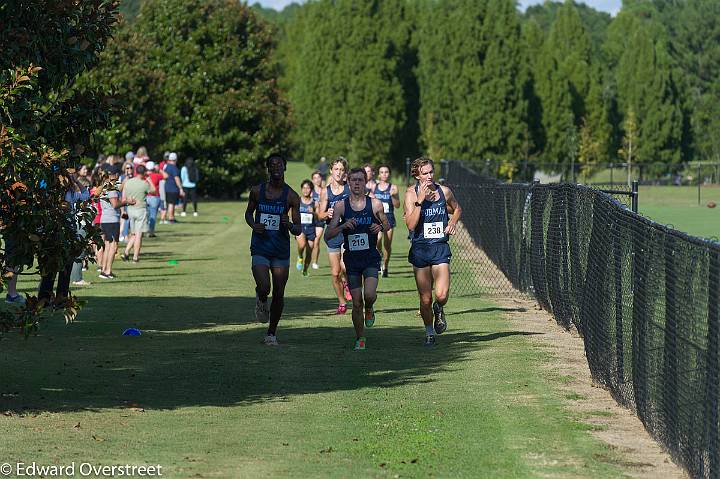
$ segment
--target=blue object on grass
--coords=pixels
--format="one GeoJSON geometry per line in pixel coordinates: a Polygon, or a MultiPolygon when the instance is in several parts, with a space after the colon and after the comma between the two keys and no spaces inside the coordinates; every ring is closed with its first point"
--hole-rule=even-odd
{"type": "Polygon", "coordinates": [[[123,336],[139,336],[142,334],[140,330],[136,328],[128,328],[123,332],[123,336]]]}

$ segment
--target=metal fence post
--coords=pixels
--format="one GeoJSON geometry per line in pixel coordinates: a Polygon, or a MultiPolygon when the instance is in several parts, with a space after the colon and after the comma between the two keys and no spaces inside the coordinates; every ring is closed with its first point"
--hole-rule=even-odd
{"type": "Polygon", "coordinates": [[[700,166],[698,163],[697,168],[697,185],[698,191],[698,205],[702,204],[701,203],[701,179],[700,174],[701,176],[700,170],[700,166]]]}
{"type": "Polygon", "coordinates": [[[639,183],[637,180],[633,180],[631,187],[631,208],[634,213],[638,213],[639,200],[638,195],[639,197],[639,183]]]}

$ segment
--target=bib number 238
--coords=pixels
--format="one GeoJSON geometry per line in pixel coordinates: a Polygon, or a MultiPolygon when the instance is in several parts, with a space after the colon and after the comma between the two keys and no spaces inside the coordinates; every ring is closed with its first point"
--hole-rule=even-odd
{"type": "Polygon", "coordinates": [[[265,230],[275,231],[279,230],[280,224],[280,215],[275,215],[262,213],[260,217],[260,222],[265,225],[265,230]]]}
{"type": "Polygon", "coordinates": [[[435,222],[431,223],[424,223],[424,237],[427,239],[435,239],[444,237],[444,229],[443,222],[435,222]]]}
{"type": "Polygon", "coordinates": [[[349,235],[348,240],[349,247],[350,251],[354,251],[367,250],[369,249],[369,243],[368,236],[365,232],[361,234],[357,234],[349,235]]]}

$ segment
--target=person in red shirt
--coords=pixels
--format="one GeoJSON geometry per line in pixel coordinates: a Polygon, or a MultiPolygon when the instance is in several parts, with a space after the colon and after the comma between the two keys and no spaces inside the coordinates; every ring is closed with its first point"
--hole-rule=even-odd
{"type": "Polygon", "coordinates": [[[163,175],[158,170],[157,165],[152,161],[147,161],[145,165],[147,169],[147,180],[155,187],[155,192],[148,194],[146,199],[147,203],[149,223],[148,222],[149,228],[148,237],[152,238],[156,237],[155,228],[157,221],[158,211],[161,205],[160,190],[160,183],[163,179],[163,175]]]}

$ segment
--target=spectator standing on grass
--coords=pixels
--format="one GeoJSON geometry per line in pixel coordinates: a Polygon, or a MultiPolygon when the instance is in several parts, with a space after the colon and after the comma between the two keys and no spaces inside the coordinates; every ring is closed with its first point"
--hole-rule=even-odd
{"type": "Polygon", "coordinates": [[[139,257],[142,244],[142,235],[148,231],[148,215],[146,198],[149,193],[155,192],[155,188],[152,183],[147,180],[146,175],[146,167],[143,165],[138,165],[136,169],[137,175],[125,182],[123,190],[123,197],[127,200],[134,200],[127,208],[130,223],[131,235],[128,240],[124,253],[121,257],[125,262],[129,260],[129,253],[132,247],[133,253],[132,261],[137,264],[139,257]]]}
{"type": "Polygon", "coordinates": [[[150,159],[148,155],[147,150],[144,146],[138,147],[138,149],[132,161],[136,171],[138,165],[145,165],[150,159]]]}
{"type": "Polygon", "coordinates": [[[181,180],[182,186],[185,192],[185,196],[183,198],[183,203],[181,216],[186,216],[186,211],[188,200],[191,200],[193,205],[193,216],[198,216],[197,205],[197,183],[199,180],[199,171],[192,158],[190,157],[186,159],[185,164],[181,170],[181,180]]]}
{"type": "MultiPolygon", "coordinates": [[[[129,223],[127,211],[127,207],[123,207],[121,212],[120,233],[120,242],[125,242],[129,234],[129,223]]],[[[119,178],[121,185],[120,189],[121,193],[125,182],[134,176],[134,168],[132,163],[126,162],[122,168],[122,173],[119,178]]]]}
{"type": "Polygon", "coordinates": [[[175,216],[175,208],[180,198],[185,196],[180,177],[180,172],[176,165],[177,161],[177,153],[171,152],[169,155],[168,160],[163,171],[163,175],[166,181],[165,186],[165,194],[167,206],[167,221],[171,224],[177,223],[175,216]]]}
{"type": "Polygon", "coordinates": [[[152,238],[156,237],[155,231],[157,220],[158,212],[161,205],[160,188],[161,188],[160,184],[163,178],[163,175],[157,171],[157,167],[153,161],[148,161],[145,166],[148,181],[153,185],[155,191],[148,193],[146,200],[147,201],[148,217],[148,237],[152,238]]]}
{"type": "Polygon", "coordinates": [[[165,187],[166,181],[163,173],[166,165],[169,158],[170,152],[166,150],[163,155],[163,160],[161,160],[159,164],[158,171],[163,177],[160,181],[158,190],[160,198],[159,217],[160,215],[160,224],[167,224],[167,203],[165,193],[165,187]]]}
{"type": "Polygon", "coordinates": [[[5,274],[12,274],[7,281],[7,290],[5,298],[5,302],[9,304],[22,305],[26,302],[25,298],[17,292],[17,283],[20,270],[13,263],[13,243],[9,238],[5,237],[4,240],[4,247],[5,261],[1,270],[5,274]]]}
{"type": "MultiPolygon", "coordinates": [[[[82,175],[83,167],[87,173],[87,167],[83,165],[78,169],[79,173],[73,178],[76,184],[74,189],[67,192],[64,200],[69,203],[72,212],[74,216],[75,224],[79,236],[86,237],[85,225],[83,220],[75,215],[77,201],[87,201],[92,200],[91,192],[87,185],[87,178],[82,175]]],[[[84,253],[76,259],[72,266],[70,278],[72,285],[81,287],[90,285],[91,283],[84,280],[82,274],[85,257],[84,253]]]]}
{"type": "MultiPolygon", "coordinates": [[[[45,272],[41,277],[38,289],[38,300],[45,300],[48,304],[52,299],[52,294],[57,278],[57,285],[54,306],[61,307],[65,304],[68,298],[73,267],[77,263],[81,269],[81,262],[73,261],[69,261],[60,271],[48,270],[40,264],[40,270],[45,272]]],[[[77,202],[88,201],[90,198],[89,190],[82,188],[77,182],[74,177],[71,177],[71,183],[65,194],[64,201],[69,204],[69,211],[70,219],[74,224],[77,230],[78,226],[78,219],[75,214],[77,202]]]]}
{"type": "Polygon", "coordinates": [[[103,260],[100,273],[98,278],[105,279],[115,279],[116,277],[112,272],[112,268],[115,255],[117,251],[120,233],[120,208],[134,203],[133,199],[125,200],[121,199],[119,190],[118,177],[115,173],[110,173],[103,182],[103,184],[112,183],[103,194],[100,199],[101,211],[101,217],[100,224],[103,235],[104,245],[101,255],[103,260]]]}
{"type": "Polygon", "coordinates": [[[89,190],[91,186],[91,178],[89,172],[89,168],[83,164],[77,169],[76,180],[80,186],[89,190]]]}
{"type": "MultiPolygon", "coordinates": [[[[95,207],[96,215],[92,223],[100,229],[100,225],[102,216],[102,207],[100,201],[100,196],[102,195],[103,183],[107,178],[107,174],[100,170],[93,175],[93,186],[90,192],[93,199],[93,206],[95,207]]],[[[103,258],[103,249],[98,247],[93,243],[93,247],[95,251],[95,255],[98,273],[102,272],[103,258]]]]}

